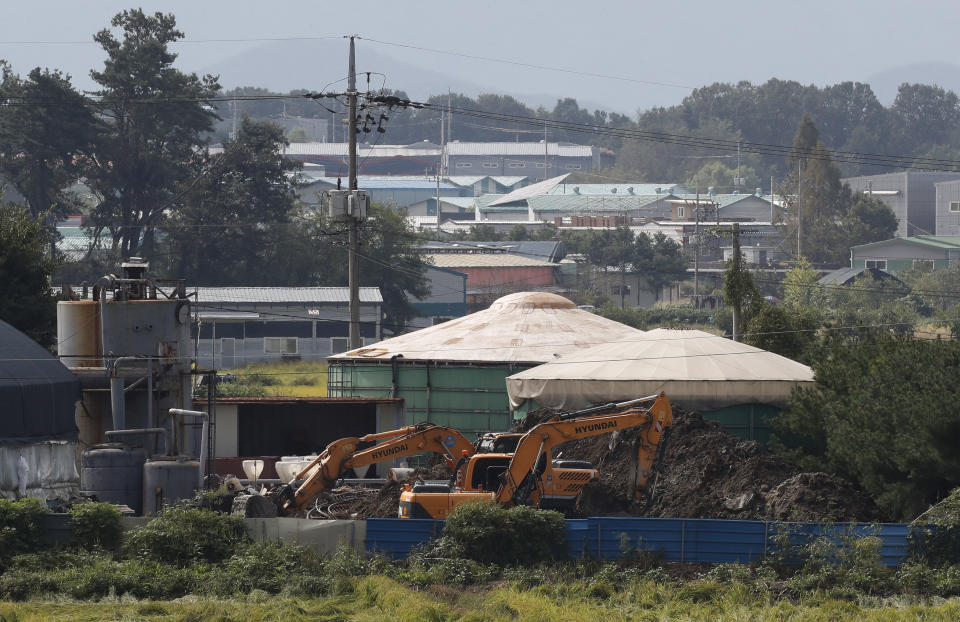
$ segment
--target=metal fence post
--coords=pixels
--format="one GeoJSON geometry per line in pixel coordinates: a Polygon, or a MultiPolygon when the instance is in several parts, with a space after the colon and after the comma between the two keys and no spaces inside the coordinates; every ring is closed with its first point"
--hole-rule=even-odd
{"type": "Polygon", "coordinates": [[[681,540],[680,559],[680,563],[683,563],[685,560],[685,543],[686,529],[685,531],[686,521],[681,519],[681,540]]]}
{"type": "Polygon", "coordinates": [[[602,561],[602,520],[598,518],[597,523],[597,559],[602,561]]]}
{"type": "Polygon", "coordinates": [[[769,521],[764,521],[763,552],[763,558],[766,559],[768,555],[769,529],[769,521]]]}

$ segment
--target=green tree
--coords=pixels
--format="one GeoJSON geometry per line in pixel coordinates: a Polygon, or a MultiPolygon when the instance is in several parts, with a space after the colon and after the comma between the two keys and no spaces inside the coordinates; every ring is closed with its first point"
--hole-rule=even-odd
{"type": "Polygon", "coordinates": [[[744,340],[747,344],[799,361],[805,361],[809,353],[809,348],[816,338],[817,320],[815,312],[811,309],[793,310],[764,302],[757,305],[750,318],[744,340]]]}
{"type": "Polygon", "coordinates": [[[731,259],[727,261],[724,277],[723,291],[725,304],[731,308],[733,316],[733,339],[737,340],[740,334],[744,332],[755,312],[765,304],[744,261],[740,247],[738,230],[735,228],[733,236],[733,251],[731,259]]]}
{"type": "Polygon", "coordinates": [[[847,237],[846,248],[858,245],[890,239],[895,236],[898,226],[898,219],[889,206],[878,198],[867,195],[861,195],[854,199],[843,221],[843,227],[847,237]]]}
{"type": "Polygon", "coordinates": [[[9,204],[1,204],[0,209],[0,282],[2,289],[0,300],[0,318],[45,346],[55,344],[56,334],[56,307],[49,283],[49,278],[56,264],[49,256],[49,247],[53,240],[54,232],[36,220],[23,208],[9,204]]]}
{"type": "Polygon", "coordinates": [[[891,520],[909,521],[960,483],[960,458],[955,449],[960,433],[960,412],[954,406],[960,396],[960,387],[955,380],[955,371],[960,363],[960,343],[889,336],[882,331],[869,331],[854,336],[830,335],[813,362],[816,385],[795,391],[789,409],[780,415],[774,424],[784,446],[779,450],[809,469],[828,471],[850,479],[871,495],[891,520]]]}
{"type": "Polygon", "coordinates": [[[783,231],[787,240],[797,240],[799,227],[801,253],[815,263],[842,264],[848,252],[847,241],[841,229],[842,221],[849,208],[852,198],[849,188],[841,184],[841,172],[832,162],[829,152],[819,136],[819,132],[812,119],[805,114],[798,128],[787,164],[790,176],[783,189],[788,217],[783,231]]]}
{"type": "Polygon", "coordinates": [[[61,216],[76,208],[75,199],[63,190],[80,175],[82,164],[91,155],[95,136],[94,118],[84,97],[72,87],[69,77],[56,71],[33,69],[25,79],[14,73],[6,62],[0,61],[0,100],[11,104],[0,107],[0,174],[22,194],[31,213],[36,218],[61,216]]]}
{"type": "MultiPolygon", "coordinates": [[[[728,192],[734,190],[734,180],[739,174],[736,166],[728,166],[718,160],[713,160],[706,163],[693,175],[687,179],[686,184],[692,190],[698,189],[702,192],[706,192],[708,188],[714,187],[718,192],[728,192]]],[[[740,166],[739,177],[745,179],[740,190],[747,189],[751,192],[760,184],[760,180],[754,169],[748,166],[740,166]]]]}
{"type": "Polygon", "coordinates": [[[300,164],[281,155],[286,143],[281,127],[268,122],[255,122],[245,118],[239,128],[236,139],[225,142],[223,153],[215,156],[202,153],[197,155],[197,168],[205,172],[184,197],[182,208],[172,217],[169,232],[171,266],[169,277],[185,278],[198,285],[277,285],[290,274],[276,269],[278,255],[286,255],[286,240],[296,234],[291,218],[298,199],[289,174],[300,168],[300,164]]]}
{"type": "Polygon", "coordinates": [[[662,232],[658,232],[652,237],[642,231],[636,237],[633,247],[633,253],[631,259],[633,271],[642,275],[650,290],[659,293],[662,287],[686,277],[687,273],[688,263],[679,244],[668,238],[662,232]]]}
{"type": "Polygon", "coordinates": [[[522,225],[518,224],[513,227],[507,234],[507,239],[511,241],[522,241],[530,239],[530,235],[526,227],[522,225]]]}
{"type": "Polygon", "coordinates": [[[814,269],[811,263],[804,257],[800,257],[793,268],[785,275],[783,283],[784,290],[783,303],[786,307],[793,309],[803,309],[822,305],[824,293],[818,283],[820,276],[820,272],[814,269]]]}
{"type": "Polygon", "coordinates": [[[286,138],[289,143],[301,143],[310,142],[307,133],[305,129],[301,127],[297,127],[292,129],[286,134],[286,138]]]}
{"type": "MultiPolygon", "coordinates": [[[[430,284],[426,277],[426,263],[419,249],[421,238],[403,214],[386,205],[373,204],[360,230],[360,286],[379,287],[383,297],[384,328],[395,333],[403,331],[408,321],[419,314],[410,302],[411,298],[421,299],[430,294],[430,284]]],[[[289,237],[283,256],[289,263],[280,267],[300,283],[321,286],[344,286],[348,283],[346,229],[342,222],[329,220],[325,215],[313,212],[296,219],[295,234],[289,237]]]]}
{"type": "Polygon", "coordinates": [[[98,139],[96,163],[88,173],[88,183],[101,200],[93,215],[96,235],[108,230],[115,248],[125,257],[136,255],[151,256],[155,250],[157,226],[163,225],[166,210],[171,209],[196,180],[198,173],[191,165],[195,151],[204,143],[216,114],[204,103],[220,90],[215,77],[183,73],[173,66],[177,55],[168,50],[169,45],[183,37],[173,15],[158,13],[149,16],[139,9],[120,12],[111,21],[112,27],[121,29],[119,39],[107,28],[93,36],[107,54],[103,70],[90,73],[99,86],[97,111],[103,121],[102,131],[98,139]]]}

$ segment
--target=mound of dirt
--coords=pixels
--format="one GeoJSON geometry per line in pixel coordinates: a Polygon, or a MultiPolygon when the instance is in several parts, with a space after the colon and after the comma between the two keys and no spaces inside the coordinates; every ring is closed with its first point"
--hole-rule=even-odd
{"type": "Polygon", "coordinates": [[[401,492],[405,484],[412,484],[419,480],[448,480],[451,474],[445,463],[426,468],[415,469],[413,473],[399,482],[389,481],[374,495],[366,497],[349,511],[351,518],[393,518],[397,517],[401,492]]]}
{"type": "Polygon", "coordinates": [[[719,424],[707,421],[698,414],[674,410],[674,422],[662,447],[661,461],[652,501],[640,504],[633,499],[638,431],[632,429],[562,445],[563,457],[591,461],[599,470],[600,478],[586,487],[578,504],[578,511],[584,515],[636,515],[658,517],[799,520],[867,521],[877,519],[877,511],[872,501],[841,479],[822,473],[801,473],[799,468],[775,456],[754,441],[745,441],[726,433],[719,424]]]}

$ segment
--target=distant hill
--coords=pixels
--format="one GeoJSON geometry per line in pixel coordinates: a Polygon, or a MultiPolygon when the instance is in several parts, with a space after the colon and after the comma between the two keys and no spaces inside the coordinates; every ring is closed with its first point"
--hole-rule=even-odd
{"type": "Polygon", "coordinates": [[[895,99],[899,87],[903,82],[912,83],[933,84],[960,94],[960,64],[931,62],[914,64],[893,68],[871,75],[865,80],[871,87],[880,102],[885,106],[889,106],[895,99]]]}
{"type": "MultiPolygon", "coordinates": [[[[286,92],[295,89],[321,89],[330,81],[346,77],[348,48],[343,40],[292,40],[267,43],[202,68],[197,73],[219,75],[221,84],[226,89],[243,86],[261,87],[280,92],[286,92]]],[[[366,71],[383,73],[386,77],[386,88],[405,91],[412,99],[423,99],[449,90],[473,97],[483,93],[491,93],[511,95],[531,107],[543,106],[552,109],[558,99],[564,97],[576,97],[576,93],[524,93],[499,85],[485,85],[455,76],[419,67],[396,59],[361,41],[357,48],[358,87],[362,90],[366,88],[366,71]]],[[[610,110],[617,108],[577,98],[582,108],[610,110]]],[[[373,74],[370,78],[370,85],[377,90],[384,81],[384,76],[373,74]]],[[[328,87],[342,90],[346,88],[346,80],[328,87]]]]}

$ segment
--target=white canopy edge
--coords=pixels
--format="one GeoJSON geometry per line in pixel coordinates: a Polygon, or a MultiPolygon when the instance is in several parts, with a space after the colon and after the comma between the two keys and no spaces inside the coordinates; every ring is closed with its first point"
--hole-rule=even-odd
{"type": "Polygon", "coordinates": [[[664,391],[672,402],[691,410],[712,410],[744,403],[767,404],[781,408],[787,405],[791,392],[795,387],[813,383],[788,380],[658,380],[622,380],[566,379],[562,381],[540,378],[518,379],[514,377],[507,377],[506,384],[512,410],[518,409],[528,400],[534,400],[542,406],[565,411],[585,408],[596,404],[633,399],[639,396],[652,395],[664,391]]]}

